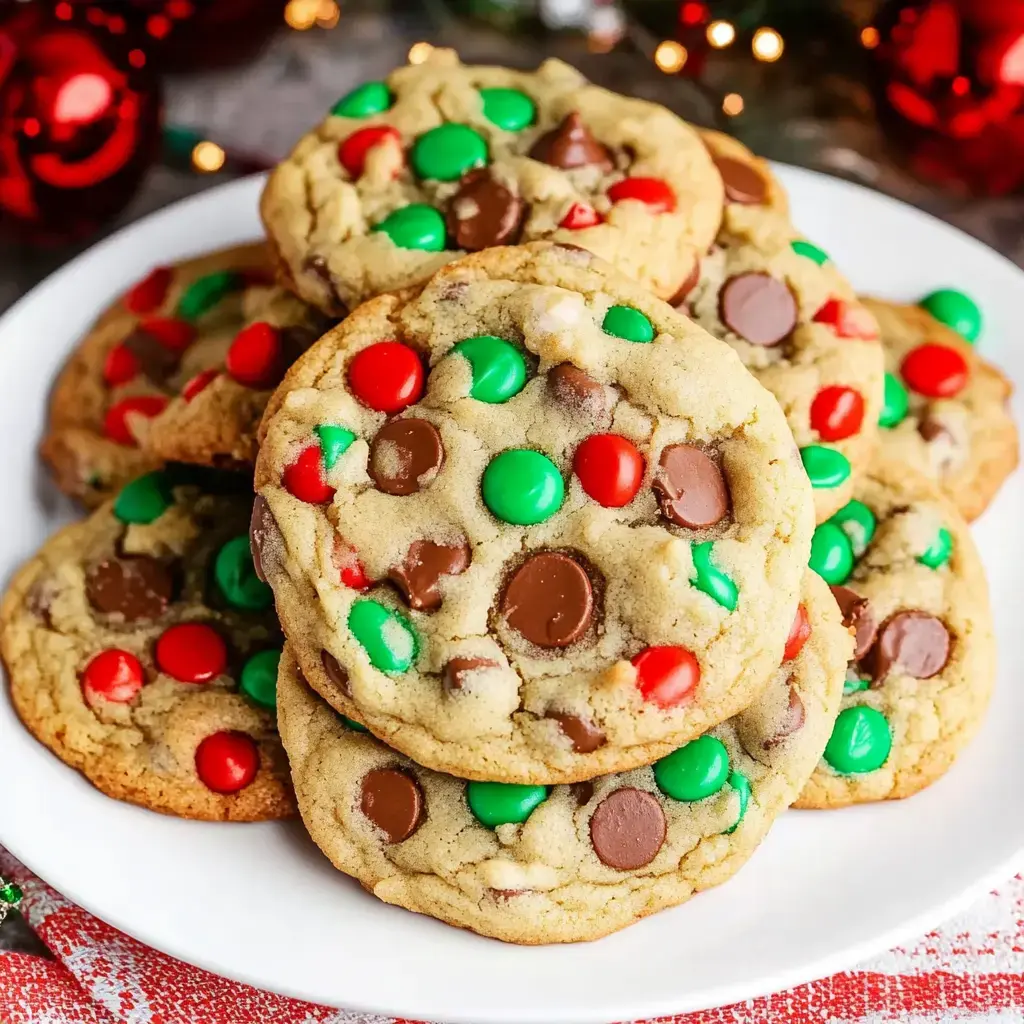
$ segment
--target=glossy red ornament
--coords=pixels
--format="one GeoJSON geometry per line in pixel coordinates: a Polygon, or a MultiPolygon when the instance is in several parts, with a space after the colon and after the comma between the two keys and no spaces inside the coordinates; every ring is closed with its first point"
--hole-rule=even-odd
{"type": "Polygon", "coordinates": [[[258,748],[254,740],[247,734],[235,731],[222,731],[206,737],[197,747],[195,757],[196,771],[201,781],[212,791],[226,795],[236,793],[251,783],[258,772],[260,761],[258,748]]]}
{"type": "Polygon", "coordinates": [[[81,679],[82,692],[87,704],[93,706],[102,701],[117,703],[130,703],[144,685],[145,677],[142,665],[134,655],[124,650],[111,648],[103,651],[93,657],[84,669],[81,679]]]}
{"type": "Polygon", "coordinates": [[[173,267],[156,267],[144,278],[127,291],[123,298],[124,305],[130,312],[140,315],[152,313],[163,304],[173,279],[173,267]]]}
{"type": "Polygon", "coordinates": [[[646,648],[631,660],[637,671],[637,685],[644,699],[663,708],[678,707],[691,699],[700,677],[699,663],[694,655],[684,648],[675,646],[655,646],[646,648]]]}
{"type": "Polygon", "coordinates": [[[227,647],[221,635],[211,627],[202,623],[183,623],[169,628],[158,638],[155,648],[155,657],[158,667],[165,673],[182,682],[191,683],[205,683],[223,673],[227,666],[227,647]]]}
{"type": "Polygon", "coordinates": [[[348,375],[349,386],[356,398],[369,408],[390,414],[399,412],[420,399],[424,386],[424,373],[422,363],[417,353],[408,346],[396,341],[387,341],[371,345],[357,353],[349,364],[348,375]]]}
{"type": "Polygon", "coordinates": [[[915,348],[905,356],[901,366],[901,375],[908,386],[917,393],[932,398],[950,398],[959,393],[967,383],[969,371],[965,360],[955,349],[938,343],[926,343],[915,348]]]}
{"type": "Polygon", "coordinates": [[[136,376],[140,369],[138,361],[134,354],[123,344],[119,344],[109,351],[104,363],[103,373],[104,381],[110,388],[127,382],[136,376]]]}
{"type": "Polygon", "coordinates": [[[830,386],[820,390],[813,400],[810,411],[810,425],[824,441],[838,441],[852,436],[860,431],[863,421],[865,405],[862,395],[854,389],[841,386],[830,386]]]}
{"type": "Polygon", "coordinates": [[[260,321],[244,328],[237,334],[228,351],[226,358],[226,368],[229,375],[238,382],[250,388],[259,389],[271,388],[280,380],[284,370],[284,352],[280,332],[270,324],[260,321]]]}
{"type": "Polygon", "coordinates": [[[335,490],[327,481],[321,451],[319,445],[310,445],[301,451],[297,459],[285,468],[282,479],[283,485],[288,492],[300,500],[312,504],[325,504],[333,498],[335,490]]]}
{"type": "Polygon", "coordinates": [[[571,230],[577,230],[597,225],[602,222],[602,217],[591,205],[583,203],[574,203],[569,209],[559,224],[559,227],[571,230]]]}
{"type": "Polygon", "coordinates": [[[617,508],[625,506],[634,498],[642,483],[645,465],[643,457],[635,446],[624,437],[614,434],[590,435],[577,447],[573,462],[573,469],[586,493],[602,506],[617,508]]]}
{"type": "Polygon", "coordinates": [[[838,337],[871,340],[878,337],[877,325],[873,317],[867,309],[859,305],[852,305],[844,300],[832,298],[825,302],[813,316],[814,322],[826,324],[832,327],[838,337]]]}
{"type": "Polygon", "coordinates": [[[128,415],[151,418],[157,415],[165,409],[169,400],[162,396],[146,395],[126,398],[112,405],[107,411],[104,418],[104,433],[107,438],[125,446],[136,446],[137,442],[128,424],[128,415]]]}
{"type": "Polygon", "coordinates": [[[806,641],[811,636],[811,628],[805,607],[801,603],[798,607],[784,648],[783,661],[789,661],[796,657],[802,649],[806,641]]]}
{"type": "Polygon", "coordinates": [[[613,184],[607,191],[608,197],[614,204],[625,200],[634,200],[642,202],[654,213],[672,212],[676,207],[676,196],[670,186],[662,179],[645,177],[629,177],[613,184]]]}
{"type": "Polygon", "coordinates": [[[338,160],[354,179],[358,179],[362,175],[369,150],[389,139],[400,145],[401,141],[398,131],[391,126],[372,126],[355,131],[338,145],[338,160]]]}

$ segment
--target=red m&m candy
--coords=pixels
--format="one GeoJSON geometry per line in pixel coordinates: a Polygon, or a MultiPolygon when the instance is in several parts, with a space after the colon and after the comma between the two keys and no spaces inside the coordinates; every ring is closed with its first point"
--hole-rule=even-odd
{"type": "Polygon", "coordinates": [[[353,549],[346,544],[340,537],[335,536],[332,552],[332,560],[339,573],[340,582],[345,586],[358,591],[365,591],[370,585],[370,581],[361,562],[353,549]]]}
{"type": "Polygon", "coordinates": [[[849,304],[842,300],[833,298],[826,301],[813,316],[813,321],[831,326],[837,335],[844,338],[875,339],[878,335],[877,326],[869,311],[862,306],[849,304]]]}
{"type": "Polygon", "coordinates": [[[788,661],[796,657],[800,652],[811,633],[811,628],[804,605],[799,605],[784,648],[783,661],[788,661]]]}
{"type": "Polygon", "coordinates": [[[196,337],[196,329],[192,324],[185,320],[173,317],[149,317],[140,321],[138,329],[154,338],[162,345],[169,350],[179,354],[185,350],[196,337]]]}
{"type": "Polygon", "coordinates": [[[91,659],[83,672],[81,679],[82,692],[87,704],[94,706],[102,700],[117,703],[130,703],[141,689],[145,681],[143,667],[135,655],[121,649],[111,648],[101,652],[91,659]]]}
{"type": "Polygon", "coordinates": [[[654,213],[672,212],[676,207],[676,195],[663,179],[646,177],[628,177],[614,184],[607,191],[608,197],[614,204],[625,200],[636,200],[642,202],[654,213]]]}
{"type": "Polygon", "coordinates": [[[266,389],[275,385],[282,375],[284,368],[284,354],[280,332],[270,324],[260,321],[243,328],[236,336],[228,351],[225,362],[228,375],[244,386],[256,389],[266,389]]]}
{"type": "Polygon", "coordinates": [[[219,371],[215,369],[208,369],[197,374],[187,381],[183,388],[181,393],[186,402],[190,402],[214,380],[219,375],[219,371]]]}
{"type": "Polygon", "coordinates": [[[559,227],[571,230],[578,230],[601,223],[602,217],[591,205],[583,203],[574,203],[569,209],[559,223],[559,227]]]}
{"type": "Polygon", "coordinates": [[[369,150],[389,140],[394,140],[395,144],[400,145],[400,135],[395,128],[388,126],[371,126],[354,132],[340,143],[338,149],[339,161],[354,179],[358,179],[363,173],[369,150]]]}
{"type": "Polygon", "coordinates": [[[134,354],[123,344],[119,344],[109,351],[104,362],[103,375],[105,383],[111,387],[126,383],[137,375],[140,368],[138,360],[134,354]]]}
{"type": "Polygon", "coordinates": [[[244,733],[233,731],[222,731],[206,737],[197,747],[195,757],[196,771],[201,781],[212,791],[223,794],[234,794],[250,784],[258,772],[260,761],[258,748],[254,740],[244,733]]]}
{"type": "Polygon", "coordinates": [[[959,352],[950,347],[935,343],[926,343],[915,348],[906,355],[901,366],[901,375],[908,386],[917,393],[933,398],[950,398],[959,393],[967,383],[968,369],[966,362],[959,352]]]}
{"type": "Polygon", "coordinates": [[[321,451],[319,445],[312,445],[300,451],[299,457],[285,468],[282,478],[282,482],[287,491],[300,500],[312,504],[325,504],[333,498],[335,490],[327,481],[321,451]]]}
{"type": "Polygon", "coordinates": [[[656,646],[646,648],[631,660],[637,671],[637,685],[644,699],[663,708],[679,707],[691,698],[700,678],[699,664],[695,656],[685,648],[674,646],[656,646]]]}
{"type": "Polygon", "coordinates": [[[864,400],[859,392],[851,388],[840,386],[831,386],[821,389],[813,400],[810,411],[810,420],[812,428],[817,431],[821,439],[827,441],[837,441],[850,437],[860,431],[864,415],[864,400]]]}
{"type": "Polygon", "coordinates": [[[137,442],[128,425],[128,415],[151,418],[157,415],[167,407],[168,399],[162,396],[135,396],[121,400],[110,407],[104,418],[104,433],[107,438],[125,446],[135,446],[137,442]]]}
{"type": "Polygon", "coordinates": [[[588,437],[579,445],[574,456],[573,468],[585,492],[602,506],[616,508],[625,506],[634,498],[641,485],[644,473],[644,459],[635,446],[624,437],[614,434],[599,434],[588,437]]]}
{"type": "Polygon", "coordinates": [[[204,623],[183,623],[169,628],[157,640],[155,651],[156,663],[161,670],[179,681],[190,683],[200,683],[207,682],[224,672],[227,665],[227,649],[224,640],[216,630],[204,623]]]}
{"type": "Polygon", "coordinates": [[[133,286],[124,296],[124,304],[129,311],[136,314],[143,314],[151,312],[160,306],[165,299],[173,277],[173,269],[168,267],[157,267],[152,270],[149,275],[133,286]]]}
{"type": "Polygon", "coordinates": [[[349,365],[348,374],[349,385],[356,398],[371,409],[391,414],[402,410],[417,401],[423,393],[424,383],[423,366],[417,353],[407,345],[396,341],[386,341],[371,345],[357,353],[349,365]]]}

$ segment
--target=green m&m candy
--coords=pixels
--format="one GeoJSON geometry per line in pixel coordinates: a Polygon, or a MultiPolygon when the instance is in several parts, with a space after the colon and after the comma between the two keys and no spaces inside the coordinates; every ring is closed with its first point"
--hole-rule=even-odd
{"type": "Polygon", "coordinates": [[[410,204],[393,212],[373,227],[372,231],[385,233],[397,247],[402,248],[436,252],[444,250],[446,234],[444,218],[437,210],[426,204],[410,204]]]}
{"type": "Polygon", "coordinates": [[[273,709],[276,705],[276,686],[278,669],[281,653],[280,649],[270,649],[258,653],[249,658],[243,666],[240,679],[240,690],[255,703],[263,707],[273,709]]]}
{"type": "Polygon", "coordinates": [[[853,569],[854,557],[851,542],[841,527],[830,521],[826,521],[815,528],[812,540],[809,567],[813,570],[829,584],[834,586],[843,584],[848,578],[853,569]]]}
{"type": "Polygon", "coordinates": [[[176,311],[178,316],[187,320],[195,320],[210,310],[228,294],[242,287],[243,283],[242,275],[234,271],[225,270],[212,273],[199,278],[187,287],[179,300],[176,311]]]}
{"type": "Polygon", "coordinates": [[[879,417],[878,423],[882,428],[891,429],[900,424],[905,418],[909,409],[909,396],[906,388],[900,379],[894,374],[886,372],[884,376],[884,392],[883,405],[879,417]]]}
{"type": "Polygon", "coordinates": [[[472,813],[481,824],[492,829],[504,824],[525,822],[536,807],[547,798],[548,792],[545,786],[472,781],[467,784],[467,800],[472,813]]]}
{"type": "Polygon", "coordinates": [[[613,305],[606,313],[602,323],[602,328],[605,333],[636,343],[648,343],[654,340],[655,333],[654,328],[650,320],[641,312],[633,307],[622,305],[613,305]]]}
{"type": "Polygon", "coordinates": [[[386,111],[392,105],[392,97],[386,84],[381,81],[371,81],[362,84],[340,98],[331,109],[330,115],[351,118],[362,118],[386,111]]]}
{"type": "Polygon", "coordinates": [[[739,811],[736,821],[730,828],[726,829],[724,834],[731,834],[736,831],[745,816],[751,795],[751,788],[750,783],[746,776],[736,770],[728,775],[727,784],[737,792],[739,799],[739,811]]]}
{"type": "Polygon", "coordinates": [[[498,337],[485,335],[466,339],[456,344],[451,351],[464,357],[470,363],[472,374],[471,398],[490,404],[503,403],[521,391],[526,381],[526,363],[519,349],[509,341],[498,337]]]}
{"type": "Polygon", "coordinates": [[[791,242],[791,247],[794,252],[811,260],[820,266],[828,262],[829,257],[825,251],[807,240],[799,239],[791,242]]]}
{"type": "Polygon", "coordinates": [[[821,445],[810,445],[801,449],[800,453],[803,464],[813,488],[820,489],[828,489],[838,487],[849,478],[852,469],[848,460],[840,451],[821,445]]]}
{"type": "Polygon", "coordinates": [[[848,666],[846,677],[844,681],[843,692],[844,696],[865,690],[869,687],[871,681],[869,677],[862,677],[858,675],[854,668],[848,666]]]}
{"type": "Polygon", "coordinates": [[[956,331],[967,340],[973,343],[981,332],[982,318],[980,309],[974,301],[964,293],[953,289],[941,289],[931,293],[921,300],[920,305],[937,320],[956,331]]]}
{"type": "Polygon", "coordinates": [[[125,486],[120,492],[115,500],[113,510],[117,519],[124,523],[145,525],[153,522],[174,503],[169,481],[162,471],[154,471],[136,479],[125,486]]]}
{"type": "Polygon", "coordinates": [[[829,521],[839,526],[849,539],[855,558],[861,558],[874,536],[877,524],[876,517],[870,508],[861,501],[853,499],[831,517],[829,521]]]}
{"type": "Polygon", "coordinates": [[[407,672],[418,654],[418,640],[413,626],[403,615],[373,600],[363,599],[353,604],[348,617],[348,627],[357,641],[363,648],[373,666],[384,673],[407,672]]]}
{"type": "Polygon", "coordinates": [[[517,525],[535,525],[548,519],[558,511],[564,499],[564,482],[558,469],[550,459],[538,452],[527,449],[510,449],[495,456],[485,470],[481,484],[483,499],[488,508],[498,519],[517,525]]]}
{"type": "Polygon", "coordinates": [[[320,448],[325,469],[329,471],[333,469],[338,460],[350,446],[357,436],[352,431],[336,425],[326,424],[319,424],[315,431],[320,442],[320,448]]]}
{"type": "Polygon", "coordinates": [[[694,545],[691,552],[695,575],[690,581],[693,586],[712,597],[715,601],[730,611],[734,611],[738,601],[738,590],[735,583],[723,572],[715,567],[711,561],[713,542],[709,541],[694,545]]]}
{"type": "Polygon", "coordinates": [[[521,91],[509,88],[484,88],[479,90],[482,102],[484,116],[492,123],[505,131],[518,132],[531,125],[535,120],[536,108],[532,99],[521,91]]]}
{"type": "Polygon", "coordinates": [[[655,763],[653,771],[657,785],[667,795],[679,801],[697,801],[712,795],[720,790],[726,783],[729,773],[729,756],[724,744],[714,736],[704,735],[688,743],[655,763]]]}
{"type": "Polygon", "coordinates": [[[925,552],[918,556],[918,561],[932,569],[938,569],[947,562],[952,552],[953,542],[952,535],[948,529],[941,527],[936,536],[925,552]]]}
{"type": "Polygon", "coordinates": [[[892,738],[888,722],[880,712],[866,705],[857,705],[844,709],[838,716],[830,739],[824,751],[824,759],[836,771],[843,774],[860,774],[876,770],[884,764],[891,750],[892,738]]]}
{"type": "Polygon", "coordinates": [[[230,540],[222,546],[217,554],[214,565],[214,575],[218,586],[225,599],[232,607],[250,611],[262,610],[270,607],[273,602],[272,589],[258,578],[252,557],[248,535],[241,535],[230,540]]]}
{"type": "Polygon", "coordinates": [[[360,723],[346,716],[339,714],[339,718],[346,727],[354,731],[362,733],[368,732],[367,728],[360,723]]]}
{"type": "Polygon", "coordinates": [[[487,144],[482,136],[474,129],[467,125],[456,123],[445,123],[429,130],[418,137],[410,153],[410,161],[415,172],[422,179],[445,181],[455,181],[468,171],[486,164],[488,156],[487,144]]]}

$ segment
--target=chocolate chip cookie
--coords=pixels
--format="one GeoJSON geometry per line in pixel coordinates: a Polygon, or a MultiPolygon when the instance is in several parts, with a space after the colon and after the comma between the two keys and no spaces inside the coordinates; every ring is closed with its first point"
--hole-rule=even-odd
{"type": "Polygon", "coordinates": [[[878,461],[860,481],[854,500],[816,531],[811,564],[831,585],[848,627],[855,633],[855,651],[847,675],[842,707],[822,760],[800,798],[798,806],[824,808],[911,795],[940,777],[978,730],[988,703],[995,675],[995,642],[984,571],[964,520],[934,484],[900,461],[878,461]]]}
{"type": "Polygon", "coordinates": [[[884,455],[902,461],[935,481],[968,521],[980,515],[1018,463],[1018,435],[1008,407],[1013,384],[988,362],[960,334],[936,319],[922,307],[864,299],[880,325],[886,365],[884,406],[879,417],[884,455]]]}
{"type": "Polygon", "coordinates": [[[365,722],[373,733],[426,766],[470,778],[527,783],[569,782],[649,762],[749,705],[777,665],[794,611],[813,524],[811,493],[782,412],[726,345],[585,250],[544,242],[476,254],[443,268],[418,296],[383,296],[362,306],[297,362],[268,405],[257,469],[253,537],[258,562],[275,591],[281,621],[309,683],[340,711],[365,722]]]}
{"type": "Polygon", "coordinates": [[[692,271],[695,257],[713,241],[720,215],[724,185],[696,131],[661,106],[597,88],[564,63],[549,59],[535,72],[461,65],[453,51],[437,49],[425,63],[396,69],[384,81],[368,82],[339,99],[328,115],[271,174],[261,202],[262,218],[279,260],[279,275],[294,292],[331,315],[340,315],[369,297],[422,282],[444,264],[466,252],[539,239],[556,239],[586,247],[663,297],[671,297],[692,271]]]}
{"type": "Polygon", "coordinates": [[[290,815],[294,806],[275,723],[275,682],[281,642],[270,589],[255,576],[246,533],[252,501],[246,481],[220,480],[222,493],[209,493],[168,473],[154,472],[136,479],[87,519],[58,533],[17,573],[0,606],[0,641],[17,713],[35,737],[109,796],[182,817],[215,820],[263,820],[290,815]]]}

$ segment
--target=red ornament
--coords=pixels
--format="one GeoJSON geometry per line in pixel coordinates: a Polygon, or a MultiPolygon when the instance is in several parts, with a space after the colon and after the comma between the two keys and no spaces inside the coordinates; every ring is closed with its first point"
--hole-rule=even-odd
{"type": "Polygon", "coordinates": [[[267,389],[273,387],[281,378],[284,368],[284,354],[280,332],[270,324],[260,321],[243,328],[235,337],[226,355],[226,368],[229,375],[239,383],[254,389],[267,389]]]}
{"type": "Polygon", "coordinates": [[[852,305],[841,299],[831,298],[824,303],[814,315],[813,321],[831,326],[839,337],[872,340],[878,337],[877,324],[868,310],[860,305],[852,305]]]}
{"type": "Polygon", "coordinates": [[[576,449],[573,462],[573,468],[585,492],[602,506],[617,508],[625,506],[634,498],[642,483],[645,465],[643,457],[634,445],[624,437],[614,434],[601,434],[588,436],[576,449]]]}
{"type": "Polygon", "coordinates": [[[332,554],[332,560],[339,573],[340,580],[343,585],[358,591],[364,591],[369,588],[371,581],[367,576],[364,568],[354,550],[347,545],[340,537],[335,536],[332,554]]]}
{"type": "Polygon", "coordinates": [[[184,623],[169,628],[158,638],[155,649],[155,659],[161,670],[179,681],[189,683],[205,683],[224,672],[227,665],[227,649],[223,638],[211,627],[202,623],[184,623]]]}
{"type": "Polygon", "coordinates": [[[81,685],[85,702],[92,707],[103,701],[118,703],[130,703],[141,689],[145,681],[144,670],[138,659],[128,651],[112,648],[101,652],[91,659],[82,674],[81,685]]]}
{"type": "Polygon", "coordinates": [[[139,372],[139,364],[137,359],[131,351],[123,344],[119,344],[109,351],[104,363],[103,373],[104,381],[110,388],[128,382],[139,372]]]}
{"type": "Polygon", "coordinates": [[[625,200],[636,200],[645,204],[652,213],[672,212],[676,207],[676,195],[663,179],[644,177],[630,177],[613,184],[607,191],[608,197],[614,204],[625,200]]]}
{"type": "Polygon", "coordinates": [[[399,412],[420,399],[424,386],[424,370],[418,354],[408,346],[396,341],[387,341],[371,345],[357,353],[349,365],[348,374],[349,385],[356,398],[369,408],[390,414],[399,412]]]}
{"type": "Polygon", "coordinates": [[[146,317],[139,322],[138,329],[152,336],[162,345],[176,354],[180,354],[189,346],[196,336],[196,329],[191,323],[177,318],[167,317],[146,317]]]}
{"type": "Polygon", "coordinates": [[[287,491],[300,500],[312,504],[325,504],[333,498],[335,490],[327,481],[321,451],[319,445],[312,445],[302,450],[297,459],[284,469],[282,482],[287,491]]]}
{"type": "Polygon", "coordinates": [[[954,349],[938,343],[926,343],[915,348],[905,356],[901,366],[901,375],[908,386],[917,393],[932,398],[950,398],[959,393],[967,383],[968,367],[963,357],[954,349]]]}
{"type": "Polygon", "coordinates": [[[637,685],[644,699],[663,708],[679,707],[691,698],[700,678],[699,663],[694,655],[684,648],[675,646],[656,646],[646,648],[631,660],[637,671],[637,685]]]}
{"type": "Polygon", "coordinates": [[[190,402],[212,382],[219,375],[219,371],[215,369],[208,369],[197,374],[187,381],[183,388],[181,393],[186,402],[190,402]]]}
{"type": "Polygon", "coordinates": [[[227,795],[236,793],[251,783],[257,774],[260,764],[258,747],[250,736],[236,731],[224,731],[207,736],[197,747],[195,757],[196,771],[201,781],[212,791],[227,795]]]}
{"type": "Polygon", "coordinates": [[[130,312],[140,315],[152,313],[163,304],[173,279],[173,268],[165,267],[157,267],[128,291],[123,298],[124,305],[130,312]]]}
{"type": "Polygon", "coordinates": [[[125,446],[136,446],[137,442],[130,428],[128,420],[129,415],[151,418],[162,412],[168,404],[168,399],[162,396],[145,395],[126,398],[114,404],[108,409],[104,419],[104,433],[107,438],[125,446]]]}
{"type": "Polygon", "coordinates": [[[574,203],[569,209],[559,224],[559,227],[571,230],[577,230],[597,225],[602,222],[602,218],[592,206],[584,203],[574,203]]]}
{"type": "Polygon", "coordinates": [[[802,649],[806,641],[811,636],[811,628],[805,608],[803,604],[799,605],[784,648],[783,661],[789,661],[796,657],[802,649]]]}
{"type": "Polygon", "coordinates": [[[860,431],[864,415],[864,400],[859,392],[851,388],[839,386],[831,386],[821,389],[813,400],[810,411],[810,422],[812,429],[816,430],[822,440],[829,441],[838,441],[852,436],[860,431]]]}
{"type": "Polygon", "coordinates": [[[338,145],[338,160],[354,179],[361,178],[369,150],[390,139],[400,146],[401,140],[398,131],[391,126],[372,126],[355,131],[338,145]]]}

